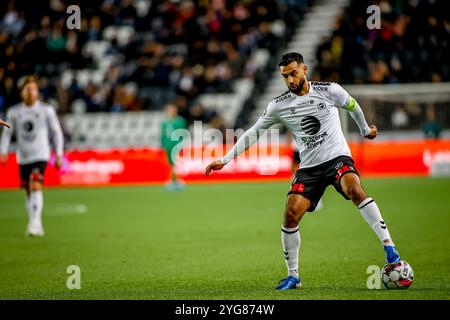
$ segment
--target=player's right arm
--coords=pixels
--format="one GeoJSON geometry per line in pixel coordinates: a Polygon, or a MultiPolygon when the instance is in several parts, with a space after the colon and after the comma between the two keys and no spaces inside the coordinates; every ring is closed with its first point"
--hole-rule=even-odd
{"type": "MultiPolygon", "coordinates": [[[[3,167],[6,163],[8,156],[8,152],[13,130],[3,130],[3,131],[0,144],[0,153],[1,163],[3,167]]],[[[6,125],[9,129],[12,125],[9,125],[14,123],[13,115],[13,111],[14,110],[10,109],[7,114],[6,122],[2,120],[2,125],[8,124],[6,125]]]]}
{"type": "Polygon", "coordinates": [[[275,114],[274,106],[274,102],[271,102],[262,116],[260,116],[256,123],[243,134],[238,140],[231,150],[222,158],[214,161],[208,165],[205,171],[206,176],[210,175],[211,171],[216,170],[221,170],[224,166],[230,162],[239,155],[245,151],[258,141],[259,136],[262,132],[266,130],[271,126],[279,121],[277,116],[275,114]]]}
{"type": "Polygon", "coordinates": [[[11,126],[9,123],[1,119],[0,120],[0,126],[4,126],[8,128],[12,127],[11,126]]]}

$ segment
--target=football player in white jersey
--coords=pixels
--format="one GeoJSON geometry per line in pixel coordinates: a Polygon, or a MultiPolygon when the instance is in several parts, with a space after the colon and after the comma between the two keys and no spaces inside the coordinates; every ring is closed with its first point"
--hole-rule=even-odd
{"type": "Polygon", "coordinates": [[[56,151],[56,157],[55,168],[61,168],[63,152],[63,134],[54,108],[51,106],[39,100],[39,91],[37,79],[32,76],[27,76],[24,81],[21,88],[21,92],[22,102],[10,108],[7,113],[7,120],[11,125],[11,130],[3,130],[0,153],[2,165],[6,164],[8,156],[8,151],[13,131],[15,132],[17,143],[17,159],[19,166],[21,185],[25,190],[27,195],[26,202],[29,217],[29,221],[26,232],[26,236],[44,236],[44,231],[42,221],[43,197],[42,189],[45,170],[50,157],[51,149],[49,139],[49,132],[52,133],[56,151]]]}
{"type": "Polygon", "coordinates": [[[359,175],[352,160],[350,150],[343,134],[339,118],[339,107],[347,110],[358,126],[362,135],[368,139],[374,139],[377,135],[377,129],[374,125],[368,126],[361,108],[355,100],[337,83],[316,82],[308,81],[306,77],[308,69],[301,54],[294,52],[284,54],[278,63],[280,72],[289,91],[271,101],[264,113],[250,129],[237,141],[235,145],[224,157],[209,164],[205,172],[207,176],[214,170],[219,170],[256,142],[262,130],[266,130],[275,123],[282,123],[291,131],[300,152],[300,168],[296,173],[287,197],[281,236],[288,274],[286,278],[282,279],[276,289],[281,290],[293,289],[302,285],[298,271],[298,254],[301,242],[298,224],[306,211],[314,211],[327,186],[332,185],[344,198],[349,199],[356,205],[365,221],[370,225],[380,240],[385,251],[387,263],[399,262],[400,257],[395,247],[383,218],[375,201],[367,195],[361,185],[359,175]]]}

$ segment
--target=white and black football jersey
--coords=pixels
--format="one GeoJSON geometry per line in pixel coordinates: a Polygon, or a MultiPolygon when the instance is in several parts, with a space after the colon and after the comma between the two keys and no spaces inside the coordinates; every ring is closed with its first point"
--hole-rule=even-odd
{"type": "Polygon", "coordinates": [[[33,106],[27,106],[23,103],[18,104],[10,108],[7,113],[7,121],[11,124],[12,128],[8,130],[3,130],[1,142],[1,154],[7,154],[13,130],[17,140],[17,160],[20,165],[41,161],[49,161],[51,150],[49,138],[49,133],[52,133],[56,152],[61,157],[63,153],[63,134],[55,111],[53,107],[38,100],[33,106]]]}
{"type": "MultiPolygon", "coordinates": [[[[268,105],[264,113],[257,121],[254,126],[247,131],[248,135],[259,135],[257,131],[267,129],[275,123],[283,123],[292,133],[296,144],[299,150],[302,168],[315,166],[342,155],[351,156],[350,150],[343,134],[339,117],[339,107],[345,107],[351,97],[341,86],[335,83],[310,81],[309,92],[301,96],[294,94],[289,91],[271,101],[268,105]]],[[[242,149],[238,144],[222,159],[226,164],[249,146],[242,149]]]]}

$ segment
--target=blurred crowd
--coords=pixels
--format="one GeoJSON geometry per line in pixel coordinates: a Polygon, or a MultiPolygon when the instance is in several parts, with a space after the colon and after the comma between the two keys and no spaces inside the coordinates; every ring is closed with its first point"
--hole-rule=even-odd
{"type": "Polygon", "coordinates": [[[150,109],[162,109],[165,103],[177,103],[181,115],[191,120],[201,118],[216,119],[201,108],[192,103],[200,93],[230,92],[232,80],[239,77],[254,77],[257,70],[250,56],[256,48],[266,48],[271,55],[276,54],[288,23],[298,23],[298,15],[307,1],[271,0],[80,0],[2,0],[0,10],[0,113],[5,112],[6,108],[20,100],[16,84],[26,73],[39,75],[43,99],[53,101],[59,113],[82,111],[92,112],[101,111],[117,112],[150,109]],[[131,27],[132,31],[124,40],[113,34],[109,37],[104,56],[117,58],[102,71],[100,81],[89,81],[80,84],[76,72],[86,69],[94,70],[99,69],[99,62],[87,48],[89,43],[105,40],[105,31],[109,26],[122,27],[131,27]],[[66,26],[66,21],[70,14],[65,11],[69,5],[78,5],[81,9],[81,29],[69,30],[66,26]],[[69,80],[62,78],[67,70],[75,70],[69,80]]]}
{"type": "Polygon", "coordinates": [[[335,30],[331,36],[324,38],[316,53],[318,63],[313,77],[317,80],[347,83],[394,83],[417,82],[435,82],[450,81],[450,16],[448,12],[448,2],[444,0],[411,0],[407,1],[387,0],[353,0],[350,5],[337,20],[335,30]],[[381,29],[369,29],[366,24],[367,20],[373,13],[366,13],[367,6],[376,4],[380,9],[381,29]]]}

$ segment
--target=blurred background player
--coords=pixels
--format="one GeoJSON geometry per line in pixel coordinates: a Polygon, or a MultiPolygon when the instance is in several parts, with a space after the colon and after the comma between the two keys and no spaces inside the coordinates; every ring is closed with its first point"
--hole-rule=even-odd
{"type": "Polygon", "coordinates": [[[178,129],[186,129],[186,120],[178,115],[178,107],[174,104],[170,103],[165,106],[165,110],[166,118],[162,123],[161,128],[161,144],[162,148],[166,151],[171,171],[171,180],[167,182],[165,186],[168,191],[178,190],[182,190],[184,186],[182,182],[177,179],[176,173],[175,162],[178,155],[173,153],[174,148],[179,142],[179,140],[172,139],[172,134],[178,129]]]}
{"type": "Polygon", "coordinates": [[[422,127],[425,138],[430,139],[438,139],[441,135],[443,127],[442,123],[439,120],[436,114],[436,111],[434,106],[432,105],[428,105],[426,109],[426,117],[422,127]]]}
{"type": "Polygon", "coordinates": [[[56,157],[55,168],[61,168],[63,152],[63,134],[55,111],[53,107],[39,100],[39,91],[37,79],[33,76],[27,76],[24,81],[21,87],[21,93],[22,103],[12,106],[8,111],[7,116],[7,120],[11,125],[12,130],[4,130],[2,135],[1,144],[1,161],[3,166],[6,165],[11,137],[14,132],[17,142],[17,160],[19,165],[20,173],[21,187],[25,189],[27,197],[26,204],[29,216],[29,221],[26,233],[27,236],[44,236],[44,231],[42,223],[43,196],[42,189],[45,170],[50,157],[51,150],[49,138],[49,133],[51,133],[55,145],[56,153],[56,157]]]}

